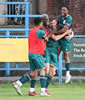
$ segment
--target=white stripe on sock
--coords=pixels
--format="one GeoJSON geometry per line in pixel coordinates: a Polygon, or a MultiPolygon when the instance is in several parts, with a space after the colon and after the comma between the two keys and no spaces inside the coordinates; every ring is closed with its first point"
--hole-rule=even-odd
{"type": "Polygon", "coordinates": [[[45,92],[45,88],[40,88],[42,89],[40,90],[45,92]]]}
{"type": "Polygon", "coordinates": [[[19,80],[15,82],[17,83],[21,88],[22,84],[19,80]]]}
{"type": "Polygon", "coordinates": [[[36,90],[34,88],[30,88],[30,92],[34,92],[36,90]]]}

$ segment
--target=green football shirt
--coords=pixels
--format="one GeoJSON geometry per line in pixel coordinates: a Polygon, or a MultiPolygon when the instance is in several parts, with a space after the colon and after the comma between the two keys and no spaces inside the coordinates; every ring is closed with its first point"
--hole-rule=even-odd
{"type": "MultiPolygon", "coordinates": [[[[48,41],[46,46],[48,47],[46,48],[52,48],[50,49],[54,48],[57,48],[58,46],[58,42],[50,38],[49,37],[49,41],[48,41]]],[[[50,27],[49,25],[48,30],[52,28],[50,27]]]]}
{"type": "Polygon", "coordinates": [[[42,39],[46,38],[46,34],[45,34],[44,30],[38,30],[36,33],[38,37],[38,38],[42,40],[42,39]]]}
{"type": "Polygon", "coordinates": [[[70,30],[72,27],[72,22],[73,24],[72,16],[69,15],[63,19],[62,15],[61,14],[58,18],[57,24],[58,23],[60,29],[61,29],[65,26],[69,28],[70,30]]]}

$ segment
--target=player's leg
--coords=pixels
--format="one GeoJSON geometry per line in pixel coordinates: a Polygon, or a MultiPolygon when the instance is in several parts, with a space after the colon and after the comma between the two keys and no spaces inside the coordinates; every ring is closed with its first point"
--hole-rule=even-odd
{"type": "Polygon", "coordinates": [[[30,72],[27,73],[18,80],[15,82],[13,82],[13,86],[16,90],[16,92],[20,95],[22,95],[21,88],[22,85],[30,80],[31,80],[32,76],[33,78],[32,73],[28,73],[30,72]]]}
{"type": "Polygon", "coordinates": [[[55,77],[54,76],[56,73],[56,67],[54,66],[50,66],[50,73],[49,73],[51,77],[55,77]]]}
{"type": "Polygon", "coordinates": [[[66,78],[65,82],[66,84],[70,82],[71,78],[70,71],[70,62],[69,55],[72,42],[72,38],[71,40],[61,39],[60,42],[61,47],[64,53],[65,62],[66,72],[66,78]]]}
{"type": "Polygon", "coordinates": [[[65,64],[66,70],[66,78],[65,82],[66,84],[70,82],[71,78],[70,71],[70,61],[69,56],[69,52],[66,52],[64,51],[65,64]]]}
{"type": "Polygon", "coordinates": [[[52,66],[50,66],[50,70],[47,81],[46,88],[47,89],[49,85],[50,84],[52,79],[56,73],[56,67],[52,66]]]}
{"type": "MultiPolygon", "coordinates": [[[[46,82],[46,88],[48,83],[49,82],[50,76],[49,76],[50,64],[49,66],[50,59],[50,55],[48,49],[46,49],[45,56],[45,63],[46,69],[45,70],[46,82]]],[[[50,94],[47,89],[47,87],[45,91],[49,96],[50,94]]]]}
{"type": "Polygon", "coordinates": [[[45,74],[45,69],[41,69],[40,72],[40,81],[41,87],[41,91],[40,95],[43,96],[48,96],[48,94],[46,92],[46,86],[47,80],[45,74]]]}
{"type": "Polygon", "coordinates": [[[47,89],[49,85],[50,84],[52,79],[56,72],[57,60],[57,51],[55,52],[50,53],[50,63],[49,61],[50,65],[50,69],[47,81],[46,88],[47,89]]]}
{"type": "Polygon", "coordinates": [[[48,56],[50,56],[49,53],[48,49],[46,49],[45,54],[45,67],[46,65],[45,71],[46,75],[48,75],[50,67],[49,66],[50,57],[48,56]]]}
{"type": "Polygon", "coordinates": [[[50,77],[49,73],[50,69],[50,64],[49,63],[45,63],[46,67],[45,73],[46,75],[45,74],[46,78],[46,89],[45,91],[49,96],[50,94],[47,89],[47,85],[50,81],[50,77]]]}
{"type": "Polygon", "coordinates": [[[44,59],[42,55],[39,55],[36,60],[36,66],[37,64],[36,69],[40,71],[40,81],[41,87],[41,91],[40,95],[43,96],[48,96],[46,92],[45,93],[46,82],[45,69],[45,64],[44,59]]]}
{"type": "Polygon", "coordinates": [[[45,64],[46,67],[45,72],[47,76],[49,74],[50,66],[48,62],[46,63],[45,64]]]}
{"type": "Polygon", "coordinates": [[[55,67],[51,65],[50,64],[50,69],[48,77],[48,82],[47,80],[46,89],[47,89],[49,85],[50,84],[52,79],[56,73],[56,67],[55,67]]]}
{"type": "MultiPolygon", "coordinates": [[[[30,65],[30,67],[32,71],[32,73],[27,72],[25,75],[24,75],[18,80],[14,82],[13,83],[14,88],[15,88],[17,93],[20,95],[22,95],[21,88],[21,86],[30,80],[35,77],[35,68],[34,59],[32,59],[32,55],[29,55],[30,65]]],[[[36,59],[36,58],[35,57],[35,59],[36,59]]]]}
{"type": "Polygon", "coordinates": [[[57,52],[58,58],[62,50],[61,46],[59,46],[57,52]]]}
{"type": "MultiPolygon", "coordinates": [[[[45,92],[46,81],[45,72],[45,64],[44,59],[42,55],[36,55],[36,59],[34,59],[32,60],[35,67],[35,70],[40,71],[40,81],[41,87],[41,91],[40,95],[43,96],[47,96],[47,94],[45,92]],[[42,95],[42,93],[43,93],[43,94],[42,95]]],[[[35,87],[35,81],[33,79],[31,82],[31,87],[35,87]],[[34,86],[33,84],[34,81],[34,86]]],[[[30,95],[33,96],[39,96],[37,95],[32,91],[32,89],[30,90],[34,93],[31,93],[35,95],[30,95]]],[[[33,69],[32,68],[32,70],[33,70],[33,69]]]]}
{"type": "Polygon", "coordinates": [[[30,88],[28,95],[33,96],[39,96],[35,91],[35,86],[37,78],[38,72],[37,70],[32,72],[35,74],[35,77],[31,79],[30,88]]]}

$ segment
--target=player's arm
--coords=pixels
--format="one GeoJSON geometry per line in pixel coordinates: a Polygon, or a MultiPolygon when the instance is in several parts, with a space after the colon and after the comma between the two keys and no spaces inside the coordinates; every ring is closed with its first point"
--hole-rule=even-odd
{"type": "Polygon", "coordinates": [[[69,29],[68,27],[64,26],[63,29],[60,30],[56,32],[56,34],[63,33],[69,29]]]}
{"type": "Polygon", "coordinates": [[[72,30],[67,30],[67,31],[60,35],[55,36],[54,34],[49,37],[56,41],[62,38],[66,35],[70,33],[71,31],[72,30]]]}
{"type": "Polygon", "coordinates": [[[48,37],[44,38],[45,42],[48,42],[48,38],[46,38],[48,37]]]}
{"type": "Polygon", "coordinates": [[[56,30],[52,30],[48,35],[48,39],[51,35],[56,34],[63,33],[67,31],[69,28],[65,26],[64,25],[63,29],[60,30],[56,32],[56,30]]]}
{"type": "Polygon", "coordinates": [[[72,18],[68,18],[66,21],[66,22],[63,28],[62,29],[57,31],[57,33],[54,29],[53,31],[49,33],[48,38],[54,33],[57,34],[66,32],[68,30],[72,23],[72,18]]]}
{"type": "Polygon", "coordinates": [[[62,29],[57,31],[56,34],[63,33],[68,30],[72,23],[72,17],[69,17],[66,21],[66,22],[63,28],[62,29]]]}
{"type": "Polygon", "coordinates": [[[48,37],[46,35],[45,30],[42,34],[42,40],[43,38],[45,42],[48,42],[48,37]]]}
{"type": "Polygon", "coordinates": [[[72,32],[71,30],[72,34],[70,34],[67,36],[65,36],[66,40],[69,40],[73,38],[74,34],[73,30],[72,32]]]}
{"type": "Polygon", "coordinates": [[[42,30],[38,30],[37,33],[38,38],[42,40],[43,38],[47,43],[48,41],[48,39],[44,31],[42,30]]]}

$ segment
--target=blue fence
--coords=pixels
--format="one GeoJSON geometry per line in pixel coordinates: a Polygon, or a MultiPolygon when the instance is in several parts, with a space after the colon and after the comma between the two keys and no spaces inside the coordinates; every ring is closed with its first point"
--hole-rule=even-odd
{"type": "MultiPolygon", "coordinates": [[[[0,35],[0,38],[12,38],[10,37],[15,38],[28,38],[29,29],[29,25],[30,21],[29,23],[29,18],[35,17],[39,17],[42,15],[30,15],[29,12],[29,7],[30,3],[28,2],[0,2],[0,4],[22,4],[20,5],[24,4],[25,6],[25,15],[0,15],[0,17],[25,17],[25,28],[0,28],[0,31],[5,31],[5,35],[0,35]],[[25,33],[25,35],[10,35],[10,31],[24,31],[25,33]]],[[[18,67],[18,63],[16,63],[16,67],[15,68],[11,68],[10,65],[10,63],[8,62],[6,63],[5,64],[5,68],[0,68],[0,70],[3,70],[1,71],[5,70],[5,72],[6,76],[10,75],[10,71],[13,70],[30,70],[30,68],[20,68],[18,67]]],[[[62,51],[59,57],[59,64],[57,69],[58,71],[57,70],[59,77],[59,84],[63,83],[62,82],[62,70],[64,70],[66,69],[62,67],[62,60],[63,56],[62,58],[63,54],[62,51]]],[[[71,68],[71,70],[85,70],[85,68],[71,68]]],[[[85,35],[76,35],[73,37],[85,37],[85,35]]]]}
{"type": "MultiPolygon", "coordinates": [[[[21,5],[24,4],[25,6],[25,14],[23,15],[0,15],[0,17],[7,17],[5,18],[10,17],[25,17],[25,28],[0,28],[0,31],[5,31],[5,35],[0,35],[0,38],[28,38],[29,28],[29,22],[30,24],[29,20],[30,16],[31,18],[34,17],[39,17],[42,15],[30,15],[29,12],[29,7],[30,3],[28,2],[0,2],[0,4],[7,4],[5,5],[12,4],[12,5],[17,4],[21,5]],[[25,33],[25,35],[10,35],[10,31],[24,31],[25,33]]],[[[16,63],[16,68],[10,68],[10,63],[8,62],[6,63],[5,64],[5,68],[0,68],[0,70],[5,70],[5,74],[6,76],[10,75],[10,71],[13,70],[30,70],[30,68],[18,68],[18,63],[16,63]]]]}

